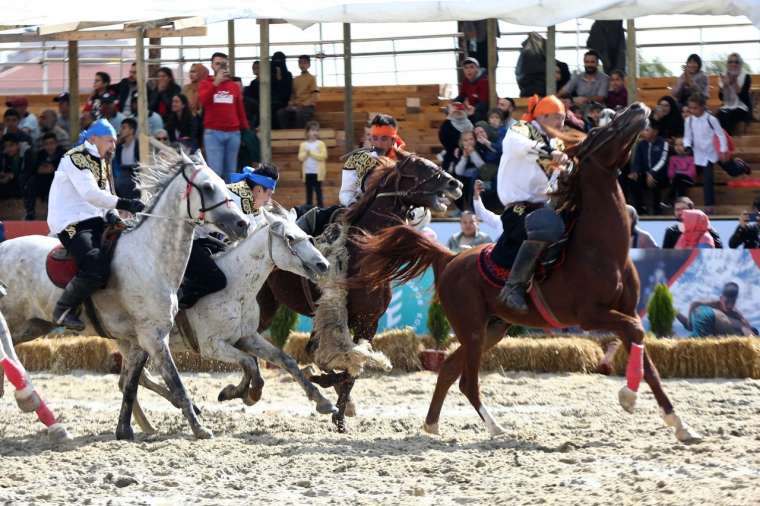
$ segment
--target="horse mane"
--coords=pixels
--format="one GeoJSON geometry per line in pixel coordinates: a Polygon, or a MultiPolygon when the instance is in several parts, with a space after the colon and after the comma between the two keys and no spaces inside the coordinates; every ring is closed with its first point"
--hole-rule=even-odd
{"type": "Polygon", "coordinates": [[[581,196],[580,173],[579,160],[573,156],[580,146],[587,138],[587,134],[574,130],[568,130],[560,131],[548,126],[544,126],[545,130],[554,137],[561,140],[565,143],[566,152],[575,165],[572,171],[564,171],[558,176],[556,189],[549,194],[554,208],[557,213],[564,212],[574,212],[580,208],[582,195],[581,196]]]}
{"type": "Polygon", "coordinates": [[[365,184],[365,190],[359,200],[349,206],[344,216],[345,221],[350,224],[354,224],[365,213],[375,200],[380,188],[390,179],[398,180],[400,176],[395,170],[398,161],[385,157],[379,157],[380,165],[372,170],[367,177],[365,184]]]}
{"type": "MultiPolygon", "coordinates": [[[[135,177],[136,189],[140,191],[142,200],[145,204],[144,213],[151,213],[172,180],[182,173],[183,161],[179,154],[164,150],[154,153],[151,164],[140,164],[135,177]]],[[[139,216],[129,221],[131,226],[124,232],[129,232],[136,229],[146,221],[147,216],[139,216]]]]}

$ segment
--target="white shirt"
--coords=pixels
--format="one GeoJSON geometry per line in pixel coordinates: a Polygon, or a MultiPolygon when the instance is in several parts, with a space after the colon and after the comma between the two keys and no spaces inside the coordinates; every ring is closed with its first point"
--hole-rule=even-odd
{"type": "MultiPolygon", "coordinates": [[[[319,165],[318,161],[310,156],[307,156],[303,163],[303,170],[305,174],[318,174],[318,169],[319,165]]],[[[309,152],[313,152],[317,150],[318,142],[320,141],[306,141],[306,147],[309,152]]]]}
{"type": "Polygon", "coordinates": [[[487,209],[483,204],[480,198],[474,199],[473,200],[473,206],[475,214],[481,222],[497,231],[500,236],[503,232],[503,225],[501,221],[500,216],[487,209]]]}
{"type": "Polygon", "coordinates": [[[339,201],[342,206],[350,206],[357,198],[360,193],[360,181],[359,181],[355,170],[347,170],[343,169],[342,174],[341,187],[339,193],[339,201]]]}
{"type": "Polygon", "coordinates": [[[700,117],[690,116],[685,123],[685,130],[683,142],[685,148],[691,147],[693,151],[695,165],[704,167],[711,162],[713,163],[719,160],[719,153],[716,152],[713,142],[713,138],[716,134],[719,138],[720,152],[727,152],[727,141],[722,127],[717,119],[709,113],[705,112],[700,117]]]}
{"type": "MultiPolygon", "coordinates": [[[[58,168],[55,172],[49,195],[48,214],[47,222],[51,232],[58,234],[70,225],[95,217],[104,218],[107,211],[116,207],[118,198],[111,193],[110,183],[106,182],[106,190],[100,189],[93,173],[87,169],[81,169],[75,166],[68,153],[61,159],[58,168]]],[[[95,157],[99,157],[97,149],[94,145],[86,141],[84,145],[86,150],[95,157]]]]}
{"type": "Polygon", "coordinates": [[[33,142],[36,142],[40,135],[39,124],[36,116],[32,113],[28,113],[25,117],[21,118],[19,123],[18,128],[23,130],[27,130],[33,142]]]}
{"type": "MultiPolygon", "coordinates": [[[[544,143],[531,140],[513,129],[508,129],[502,144],[502,153],[497,178],[497,191],[502,204],[506,207],[518,202],[545,203],[549,200],[547,194],[549,180],[542,168],[538,163],[538,153],[537,148],[544,143]]],[[[532,125],[541,130],[535,121],[532,125]]]]}

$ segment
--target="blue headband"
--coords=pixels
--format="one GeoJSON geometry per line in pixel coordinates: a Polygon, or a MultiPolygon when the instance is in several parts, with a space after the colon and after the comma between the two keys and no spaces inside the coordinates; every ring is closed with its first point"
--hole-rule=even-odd
{"type": "Polygon", "coordinates": [[[93,136],[101,136],[105,137],[108,136],[116,138],[116,132],[110,122],[105,119],[101,118],[91,124],[91,125],[86,132],[86,138],[88,139],[93,136]]]}
{"type": "Polygon", "coordinates": [[[254,171],[251,167],[245,166],[242,173],[234,173],[230,175],[230,180],[233,184],[243,180],[247,180],[254,184],[259,185],[267,189],[275,190],[277,181],[270,177],[254,173],[254,171]]]}

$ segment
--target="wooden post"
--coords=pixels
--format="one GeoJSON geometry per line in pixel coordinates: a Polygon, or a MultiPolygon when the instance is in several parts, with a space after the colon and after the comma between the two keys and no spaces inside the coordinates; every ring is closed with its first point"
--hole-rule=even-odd
{"type": "Polygon", "coordinates": [[[546,96],[551,95],[556,93],[556,76],[555,78],[556,66],[555,52],[556,44],[556,27],[554,25],[547,27],[546,49],[545,53],[546,61],[546,67],[545,71],[546,77],[546,96]]]}
{"type": "Polygon", "coordinates": [[[267,163],[271,163],[272,159],[271,138],[272,113],[271,106],[271,79],[269,35],[269,20],[264,19],[259,21],[260,25],[260,69],[259,78],[260,82],[259,101],[260,115],[259,136],[261,156],[261,161],[267,163]]]}
{"type": "Polygon", "coordinates": [[[637,99],[637,88],[638,66],[637,49],[635,23],[635,19],[627,19],[626,36],[626,84],[628,95],[628,104],[634,103],[637,99]]]}
{"type": "Polygon", "coordinates": [[[141,26],[137,28],[136,47],[136,79],[138,103],[137,114],[138,130],[139,150],[140,162],[144,164],[150,162],[150,157],[149,140],[150,134],[148,120],[148,102],[146,80],[145,48],[144,44],[145,34],[145,27],[141,26]]]}
{"type": "Polygon", "coordinates": [[[235,65],[235,20],[228,20],[227,25],[227,31],[228,43],[227,41],[229,66],[228,68],[231,76],[236,76],[235,65]]]}
{"type": "Polygon", "coordinates": [[[488,69],[489,91],[489,108],[496,107],[497,102],[496,81],[497,53],[497,37],[498,19],[487,19],[487,38],[488,60],[487,65],[488,69]]]}
{"type": "Polygon", "coordinates": [[[147,67],[147,76],[146,81],[157,78],[158,71],[162,65],[161,64],[162,52],[160,47],[162,39],[159,36],[154,38],[148,38],[148,42],[151,47],[148,48],[148,59],[152,62],[158,62],[156,63],[149,63],[147,67]]]}
{"type": "Polygon", "coordinates": [[[343,38],[344,60],[344,118],[345,140],[345,152],[347,153],[353,150],[355,146],[353,123],[352,86],[351,44],[351,25],[348,23],[343,23],[343,38]]]}
{"type": "Polygon", "coordinates": [[[68,87],[69,93],[69,129],[70,139],[72,143],[76,143],[79,133],[79,128],[80,106],[79,99],[80,95],[79,90],[79,73],[78,50],[78,41],[68,41],[68,60],[69,83],[68,87]]]}

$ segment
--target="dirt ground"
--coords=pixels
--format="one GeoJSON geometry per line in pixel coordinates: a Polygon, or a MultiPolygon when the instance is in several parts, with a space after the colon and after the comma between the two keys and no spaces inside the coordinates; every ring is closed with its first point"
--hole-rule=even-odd
{"type": "Polygon", "coordinates": [[[702,444],[680,445],[658,416],[653,397],[643,385],[636,415],[625,414],[617,403],[617,392],[624,379],[585,375],[490,374],[482,376],[482,393],[492,413],[510,434],[492,440],[472,408],[454,387],[443,409],[440,438],[419,432],[436,377],[427,372],[360,379],[354,391],[359,416],[350,420],[350,435],[333,433],[328,416],[316,415],[296,384],[278,370],[264,370],[266,385],[262,401],[253,407],[215,402],[218,390],[238,377],[225,374],[183,374],[191,394],[203,411],[202,419],[216,434],[210,441],[195,441],[179,412],[153,393],[140,396],[160,434],[148,438],[138,432],[136,443],[116,442],[113,435],[120,400],[115,376],[86,374],[34,374],[35,383],[76,439],[54,448],[32,415],[20,415],[6,383],[6,395],[0,402],[0,504],[110,504],[114,505],[251,504],[275,501],[279,504],[552,504],[617,505],[622,504],[743,505],[760,504],[760,380],[669,380],[664,383],[682,418],[704,435],[702,444]]]}

